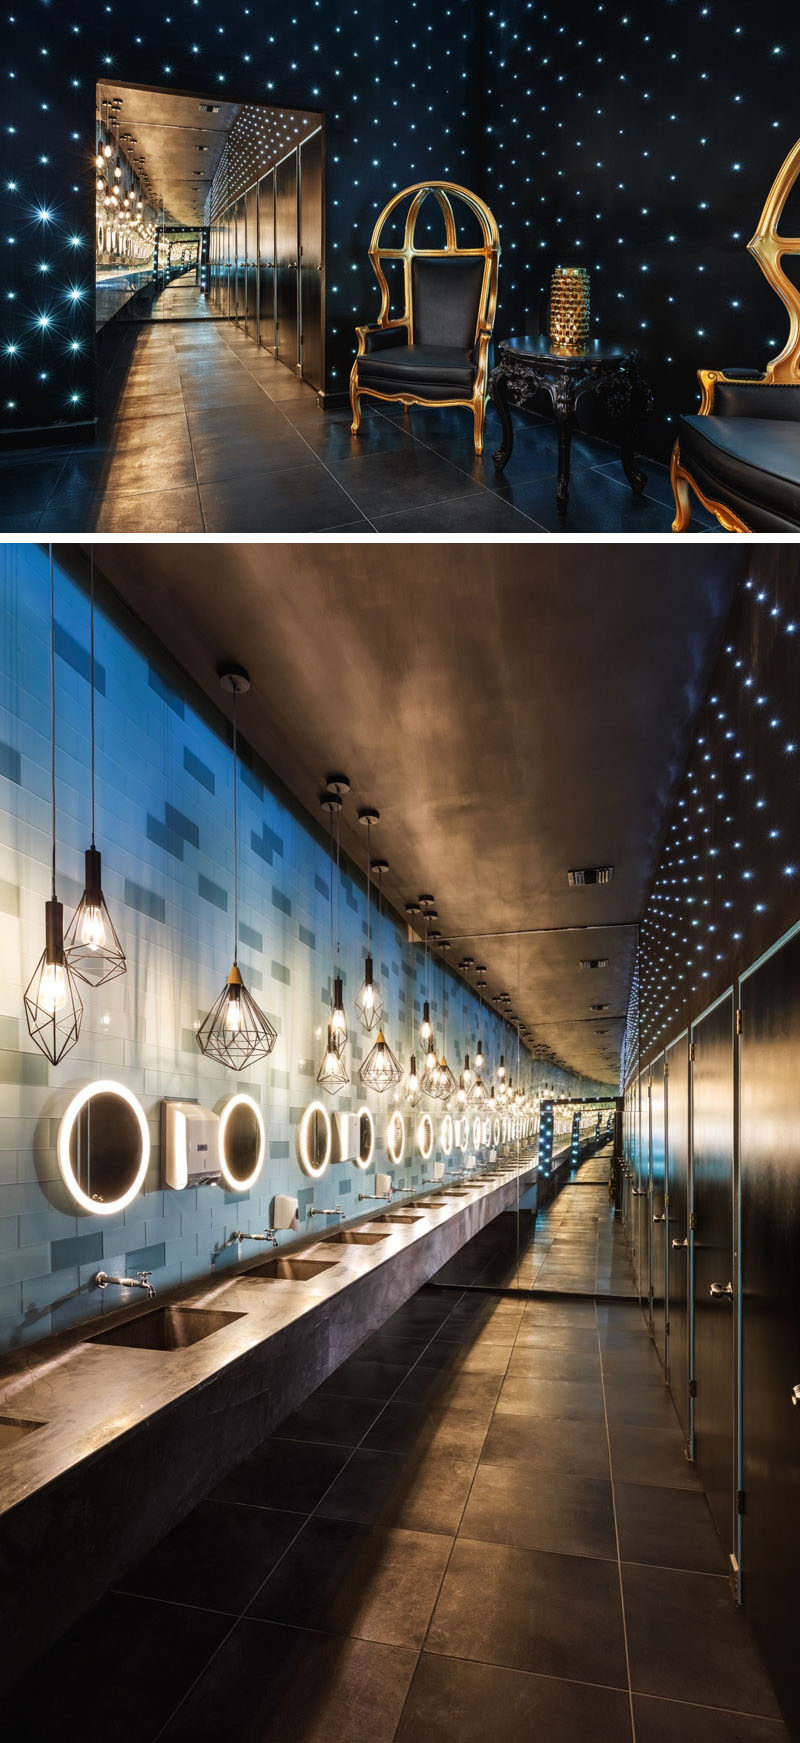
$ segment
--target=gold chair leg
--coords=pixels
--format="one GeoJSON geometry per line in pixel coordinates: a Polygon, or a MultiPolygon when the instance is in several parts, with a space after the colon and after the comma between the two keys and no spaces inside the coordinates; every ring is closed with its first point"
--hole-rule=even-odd
{"type": "Polygon", "coordinates": [[[483,451],[486,408],[486,395],[481,394],[480,399],[473,402],[474,448],[476,456],[481,456],[483,451]]]}
{"type": "Polygon", "coordinates": [[[670,467],[670,479],[674,496],[676,512],[672,525],[672,532],[679,533],[689,530],[692,518],[692,505],[690,489],[686,477],[681,468],[679,444],[676,442],[672,452],[670,467]]]}
{"type": "Polygon", "coordinates": [[[358,389],[358,377],[357,366],[353,365],[350,378],[350,401],[352,413],[351,434],[355,437],[358,433],[361,419],[360,400],[358,389]]]}

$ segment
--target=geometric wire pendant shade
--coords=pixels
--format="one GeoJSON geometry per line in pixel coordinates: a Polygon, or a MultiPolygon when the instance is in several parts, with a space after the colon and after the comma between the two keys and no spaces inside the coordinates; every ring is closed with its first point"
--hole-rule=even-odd
{"type": "Polygon", "coordinates": [[[85,882],[84,893],[68,927],[64,943],[66,957],[73,974],[86,983],[98,987],[126,973],[126,959],[107,907],[102,890],[101,856],[95,845],[95,613],[94,590],[94,550],[91,546],[90,557],[90,705],[91,731],[91,844],[85,855],[85,882]]]}
{"type": "Polygon", "coordinates": [[[359,1077],[363,1086],[380,1094],[402,1079],[403,1073],[398,1061],[385,1039],[384,1033],[380,1030],[376,1042],[360,1068],[359,1077]]]}
{"type": "Polygon", "coordinates": [[[204,1055],[215,1059],[228,1069],[239,1071],[262,1060],[273,1051],[278,1033],[245,987],[238,965],[238,887],[237,744],[236,698],[250,688],[250,677],[240,666],[229,664],[220,668],[219,675],[223,687],[233,695],[233,802],[234,824],[234,959],[225,986],[197,1031],[197,1044],[204,1055]]]}
{"type": "Polygon", "coordinates": [[[349,1083],[349,1075],[343,1049],[339,1052],[331,1023],[327,1030],[327,1045],[326,1052],[316,1078],[318,1084],[332,1095],[336,1094],[349,1083]]]}
{"type": "Polygon", "coordinates": [[[53,544],[49,548],[50,580],[50,667],[51,689],[51,827],[52,833],[51,896],[45,907],[46,929],[45,947],[24,993],[24,1007],[29,1036],[55,1066],[79,1039],[83,1010],[82,1001],[64,950],[63,907],[56,894],[55,703],[54,594],[53,544]]]}

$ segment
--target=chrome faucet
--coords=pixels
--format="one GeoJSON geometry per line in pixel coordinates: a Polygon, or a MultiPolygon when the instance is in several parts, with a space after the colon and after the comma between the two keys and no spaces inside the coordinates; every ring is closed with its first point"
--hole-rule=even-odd
{"type": "Polygon", "coordinates": [[[243,1231],[234,1231],[223,1244],[223,1249],[232,1244],[238,1244],[245,1240],[271,1243],[276,1249],[279,1245],[276,1233],[272,1228],[260,1233],[251,1233],[243,1231]]]}
{"type": "Polygon", "coordinates": [[[393,1195],[392,1189],[383,1194],[370,1194],[359,1191],[358,1198],[359,1202],[370,1200],[374,1200],[391,1202],[393,1195]]]}
{"type": "Polygon", "coordinates": [[[309,1207],[306,1213],[309,1218],[320,1216],[336,1216],[341,1220],[344,1215],[344,1211],[342,1207],[338,1205],[331,1209],[319,1208],[313,1206],[309,1207]]]}
{"type": "Polygon", "coordinates": [[[95,1275],[92,1281],[95,1286],[102,1290],[111,1285],[123,1288],[139,1288],[143,1290],[153,1299],[156,1295],[156,1289],[149,1280],[152,1272],[146,1271],[139,1271],[135,1278],[110,1276],[101,1271],[95,1275]]]}

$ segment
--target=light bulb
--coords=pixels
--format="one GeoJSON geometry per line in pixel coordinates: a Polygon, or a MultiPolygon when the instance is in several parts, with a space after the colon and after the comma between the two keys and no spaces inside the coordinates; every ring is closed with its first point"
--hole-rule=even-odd
{"type": "Polygon", "coordinates": [[[501,1053],[498,1069],[498,1076],[501,1080],[505,1078],[505,1072],[504,1057],[501,1053]]]}
{"type": "Polygon", "coordinates": [[[425,1064],[427,1073],[433,1073],[436,1069],[438,1063],[432,1043],[430,1044],[426,1055],[425,1064]]]}
{"type": "Polygon", "coordinates": [[[365,1011],[373,1012],[375,1003],[375,990],[372,982],[365,982],[362,994],[362,1001],[365,1011]]]}
{"type": "Polygon", "coordinates": [[[476,1071],[479,1072],[483,1069],[485,1061],[482,1049],[482,1041],[479,1041],[474,1061],[476,1071]]]}
{"type": "Polygon", "coordinates": [[[229,991],[225,1015],[225,1028],[232,1033],[238,1033],[241,1029],[242,1022],[238,987],[231,987],[229,991]]]}
{"type": "Polygon", "coordinates": [[[343,1037],[346,1035],[346,1021],[344,1011],[340,1008],[334,1008],[331,1020],[331,1026],[334,1036],[343,1037]]]}
{"type": "Polygon", "coordinates": [[[81,926],[81,943],[93,951],[102,949],[106,941],[105,925],[103,920],[102,907],[95,905],[86,905],[81,926]]]}
{"type": "Polygon", "coordinates": [[[67,997],[67,983],[64,965],[60,963],[46,963],[42,974],[38,997],[38,1002],[42,1009],[51,1016],[64,1007],[67,997]]]}

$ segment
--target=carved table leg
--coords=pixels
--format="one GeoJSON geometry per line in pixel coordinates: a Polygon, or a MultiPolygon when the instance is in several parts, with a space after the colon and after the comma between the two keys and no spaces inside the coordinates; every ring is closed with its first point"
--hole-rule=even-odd
{"type": "Polygon", "coordinates": [[[631,421],[626,424],[622,440],[620,452],[621,463],[626,476],[635,494],[641,496],[648,477],[636,466],[635,453],[636,441],[638,434],[638,428],[635,422],[631,421]]]}
{"type": "Polygon", "coordinates": [[[623,414],[625,419],[620,450],[621,463],[626,476],[635,494],[641,495],[648,478],[636,464],[635,451],[638,439],[640,419],[651,410],[653,400],[651,390],[640,370],[637,356],[632,356],[627,365],[624,374],[628,389],[627,403],[623,414]]]}
{"type": "Polygon", "coordinates": [[[497,470],[503,470],[511,456],[514,437],[513,427],[507,395],[507,389],[504,372],[501,367],[497,367],[490,374],[488,386],[489,396],[497,411],[500,420],[502,437],[500,447],[493,453],[493,461],[497,470]]]}
{"type": "Polygon", "coordinates": [[[558,438],[558,478],[556,498],[558,511],[562,516],[567,510],[569,497],[571,437],[575,419],[575,395],[572,383],[567,379],[561,379],[550,389],[558,438]]]}

